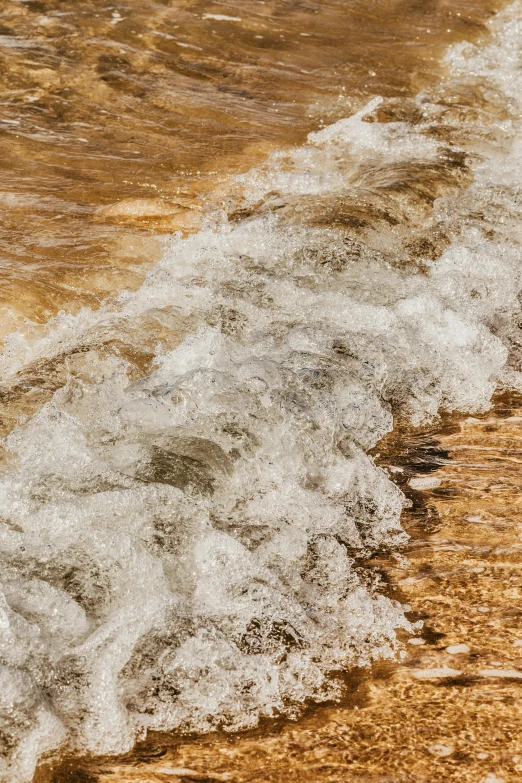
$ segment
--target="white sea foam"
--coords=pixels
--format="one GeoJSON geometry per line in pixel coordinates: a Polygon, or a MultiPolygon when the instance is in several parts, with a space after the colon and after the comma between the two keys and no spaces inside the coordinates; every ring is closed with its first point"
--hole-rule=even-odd
{"type": "MultiPolygon", "coordinates": [[[[234,223],[216,212],[197,235],[173,238],[166,255],[136,293],[125,292],[99,310],[60,315],[39,332],[10,335],[1,361],[7,386],[37,363],[73,355],[66,383],[40,411],[14,429],[4,443],[7,457],[0,479],[0,549],[3,561],[0,611],[2,780],[30,781],[38,756],[60,746],[93,753],[123,752],[149,728],[199,731],[253,726],[262,716],[296,712],[306,698],[326,699],[339,693],[333,671],[395,654],[397,628],[411,628],[400,605],[386,597],[363,559],[377,549],[399,546],[406,538],[399,524],[403,495],[366,452],[392,429],[394,415],[422,425],[442,408],[467,412],[485,410],[498,383],[519,388],[519,333],[521,274],[519,184],[520,6],[516,5],[494,21],[494,37],[485,49],[457,46],[447,55],[451,76],[441,90],[479,78],[504,101],[504,116],[481,116],[460,145],[474,162],[474,181],[463,195],[440,198],[428,216],[425,205],[403,221],[409,231],[423,223],[446,230],[447,249],[421,266],[397,263],[399,231],[375,221],[353,238],[348,231],[315,226],[312,220],[294,220],[305,198],[350,192],[363,199],[370,192],[368,167],[432,166],[447,153],[430,129],[443,110],[434,95],[417,96],[424,122],[365,122],[378,105],[311,135],[308,145],[273,156],[267,165],[237,179],[244,204],[259,204],[277,195],[295,213],[258,209],[257,216],[234,223]],[[175,333],[177,348],[158,343],[152,372],[137,381],[131,379],[128,362],[99,348],[111,338],[134,344],[148,339],[152,320],[175,333]]],[[[456,676],[446,669],[417,672],[416,677],[456,676]]],[[[409,202],[399,193],[392,208],[403,212],[409,202]]]]}

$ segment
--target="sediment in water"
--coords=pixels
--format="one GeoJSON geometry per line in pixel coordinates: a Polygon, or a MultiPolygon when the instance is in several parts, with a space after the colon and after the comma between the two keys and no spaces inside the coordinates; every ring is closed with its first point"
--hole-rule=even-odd
{"type": "Polygon", "coordinates": [[[215,194],[201,230],[188,238],[174,237],[167,253],[136,292],[124,292],[95,311],[59,315],[39,331],[9,334],[2,359],[4,400],[12,417],[24,416],[4,440],[5,457],[0,487],[0,545],[4,558],[4,778],[30,780],[38,757],[63,747],[90,754],[124,753],[148,730],[199,732],[253,727],[262,718],[296,714],[309,699],[330,700],[340,696],[340,682],[331,673],[393,657],[401,644],[397,631],[416,631],[400,602],[388,597],[370,563],[376,552],[398,549],[408,540],[399,520],[404,497],[388,474],[368,453],[400,419],[420,427],[443,411],[485,411],[496,388],[519,388],[520,251],[519,162],[521,10],[517,3],[494,20],[491,41],[482,47],[458,46],[447,54],[447,80],[409,101],[373,99],[364,110],[310,135],[306,145],[282,151],[215,194]]]}
{"type": "Polygon", "coordinates": [[[362,0],[351,0],[350,5],[333,0],[269,0],[229,0],[224,9],[194,0],[120,0],[115,8],[90,0],[3,0],[0,33],[0,136],[2,145],[0,207],[0,338],[16,328],[26,330],[28,322],[43,324],[62,309],[76,313],[83,306],[95,308],[106,297],[124,288],[136,290],[162,254],[161,236],[179,230],[192,231],[205,211],[205,195],[231,175],[257,164],[273,149],[304,142],[308,132],[352,113],[374,95],[412,97],[424,86],[438,82],[440,58],[445,46],[463,39],[474,41],[488,36],[484,23],[506,0],[456,0],[452,1],[378,0],[370,7],[362,0]]]}

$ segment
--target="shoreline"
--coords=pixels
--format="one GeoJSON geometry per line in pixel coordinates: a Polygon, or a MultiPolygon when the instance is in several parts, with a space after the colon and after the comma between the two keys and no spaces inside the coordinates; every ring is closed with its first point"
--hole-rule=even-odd
{"type": "MultiPolygon", "coordinates": [[[[10,411],[16,415],[17,391],[38,409],[43,377],[52,400],[29,420],[24,416],[5,443],[8,462],[4,477],[5,535],[17,580],[5,586],[16,617],[31,614],[40,590],[63,608],[40,617],[46,653],[36,647],[29,662],[40,704],[43,749],[67,741],[100,754],[124,749],[148,727],[193,726],[204,733],[227,720],[230,728],[250,727],[261,716],[296,712],[305,698],[330,699],[336,690],[327,672],[392,654],[396,641],[440,604],[438,624],[426,625],[400,665],[380,663],[349,692],[350,707],[312,707],[303,719],[239,734],[176,742],[160,759],[142,771],[135,766],[146,744],[106,769],[98,758],[90,769],[65,770],[65,777],[138,780],[141,774],[183,779],[248,780],[297,775],[382,775],[374,757],[391,763],[395,747],[406,749],[395,770],[440,766],[442,774],[477,772],[477,762],[493,765],[487,775],[516,774],[518,751],[498,759],[486,742],[479,755],[440,736],[440,714],[466,715],[461,693],[485,699],[492,683],[522,680],[517,655],[478,653],[473,628],[489,630],[487,597],[475,607],[468,591],[490,577],[483,537],[489,497],[513,491],[514,481],[504,463],[517,458],[518,399],[495,403],[511,415],[443,419],[440,428],[412,429],[441,409],[485,409],[496,383],[520,389],[517,327],[519,310],[516,97],[510,86],[519,60],[517,12],[510,12],[503,28],[512,58],[505,64],[501,44],[452,49],[455,80],[419,97],[417,112],[374,99],[363,111],[310,135],[306,146],[288,150],[242,179],[237,222],[210,225],[187,241],[175,237],[167,254],[136,294],[127,291],[100,311],[57,319],[40,342],[12,351],[10,411]],[[477,487],[475,452],[505,449],[511,435],[515,446],[492,460],[492,479],[461,537],[463,510],[477,487]],[[470,71],[491,115],[483,124],[468,78],[470,71]],[[406,484],[415,504],[399,521],[401,498],[395,485],[406,484]],[[411,418],[412,426],[381,438],[401,416],[411,418]],[[393,484],[368,455],[384,467],[389,443],[393,484]],[[455,584],[455,606],[440,591],[455,584]],[[49,655],[49,673],[43,673],[39,655],[49,655]],[[457,610],[463,618],[456,635],[452,624],[457,610]],[[414,537],[405,548],[401,524],[414,537]],[[466,129],[469,145],[458,148],[466,129]]],[[[515,535],[511,521],[490,522],[496,537],[515,535]]],[[[498,713],[512,729],[509,692],[498,713]]],[[[32,651],[20,625],[21,649],[32,651]]],[[[478,704],[473,720],[485,721],[478,704]]]]}
{"type": "Polygon", "coordinates": [[[264,721],[258,729],[237,734],[214,734],[193,739],[153,733],[130,753],[113,760],[65,760],[52,766],[40,765],[34,783],[132,783],[169,780],[173,781],[290,782],[381,783],[385,780],[410,783],[499,781],[515,783],[522,770],[522,718],[516,705],[522,683],[522,595],[512,580],[522,561],[522,497],[516,495],[522,455],[522,395],[498,395],[491,410],[477,417],[445,415],[438,426],[419,432],[396,430],[380,444],[379,465],[401,469],[401,484],[413,502],[403,513],[403,527],[412,536],[397,558],[384,554],[373,559],[373,566],[386,578],[385,593],[411,605],[410,620],[423,620],[423,628],[404,647],[404,660],[377,662],[371,669],[346,672],[345,692],[339,704],[308,705],[300,719],[264,721]],[[439,486],[424,490],[408,490],[409,479],[421,477],[440,480],[439,486]],[[509,601],[503,602],[506,588],[511,591],[509,601]],[[484,523],[462,519],[484,517],[484,523]]]}

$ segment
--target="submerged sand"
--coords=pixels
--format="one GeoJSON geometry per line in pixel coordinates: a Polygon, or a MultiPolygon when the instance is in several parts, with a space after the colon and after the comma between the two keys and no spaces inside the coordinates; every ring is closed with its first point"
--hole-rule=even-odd
{"type": "Polygon", "coordinates": [[[354,0],[348,5],[331,0],[268,0],[231,0],[224,4],[189,0],[130,0],[117,4],[101,4],[96,0],[2,0],[0,27],[0,140],[2,147],[0,201],[0,338],[29,321],[43,323],[60,311],[77,312],[82,306],[97,307],[105,297],[123,289],[136,289],[162,253],[161,235],[197,227],[206,208],[205,196],[229,177],[262,161],[271,150],[303,142],[308,132],[347,115],[364,105],[371,96],[407,97],[440,80],[440,60],[446,47],[461,40],[487,40],[486,21],[507,3],[482,0],[377,0],[370,8],[364,0],[354,0]]]}
{"type": "MultiPolygon", "coordinates": [[[[461,242],[461,228],[473,248],[481,236],[478,255],[449,256],[451,263],[436,268],[434,288],[446,307],[461,306],[466,317],[482,319],[493,334],[501,333],[510,347],[510,372],[502,380],[509,387],[521,366],[518,348],[518,302],[509,300],[518,278],[511,270],[509,253],[503,255],[498,248],[517,243],[518,180],[514,174],[512,192],[493,177],[496,189],[490,193],[479,178],[466,197],[457,200],[484,156],[496,160],[507,151],[513,127],[512,108],[508,83],[516,71],[503,70],[503,62],[495,63],[502,76],[483,85],[479,61],[473,60],[454,83],[441,82],[439,95],[436,89],[423,102],[425,117],[408,99],[414,88],[432,84],[436,75],[428,64],[419,84],[416,80],[378,91],[388,98],[382,105],[373,102],[373,135],[365,125],[364,137],[373,138],[379,149],[388,151],[377,168],[372,148],[341,193],[307,183],[307,168],[298,166],[302,150],[273,160],[273,169],[260,167],[249,180],[246,174],[244,180],[246,196],[218,185],[230,172],[226,166],[218,171],[203,170],[195,160],[189,174],[191,191],[181,193],[172,178],[170,191],[158,172],[166,160],[157,155],[158,170],[146,169],[152,175],[146,183],[139,180],[118,180],[129,168],[129,156],[135,152],[134,146],[117,156],[118,162],[99,169],[86,203],[63,213],[79,256],[71,255],[63,266],[64,246],[50,245],[49,258],[39,266],[30,283],[20,277],[20,264],[14,264],[16,275],[8,280],[9,301],[21,306],[15,320],[28,310],[44,322],[60,306],[68,310],[88,301],[94,308],[104,294],[125,288],[135,289],[160,249],[160,235],[184,227],[188,232],[199,224],[185,225],[177,219],[187,214],[200,216],[206,188],[212,188],[217,203],[228,197],[226,208],[232,231],[243,232],[245,238],[229,248],[223,238],[224,255],[239,271],[218,268],[214,289],[211,264],[202,260],[198,274],[171,289],[161,270],[150,276],[142,298],[150,305],[149,294],[155,296],[156,309],[142,311],[137,303],[133,317],[119,320],[109,301],[97,314],[85,315],[87,326],[80,324],[69,342],[61,343],[59,337],[24,363],[20,358],[20,343],[14,342],[12,376],[2,389],[3,429],[6,433],[15,426],[21,435],[20,458],[23,463],[24,447],[32,459],[35,444],[44,451],[45,438],[56,435],[57,425],[52,423],[45,432],[24,423],[56,392],[53,404],[64,406],[62,419],[83,413],[77,400],[88,398],[88,391],[103,385],[120,359],[129,362],[128,376],[130,393],[130,410],[136,402],[136,421],[148,438],[139,401],[153,410],[160,388],[170,393],[171,387],[158,386],[154,377],[149,391],[146,377],[156,365],[160,351],[175,350],[184,336],[197,331],[197,317],[211,329],[221,329],[224,360],[231,339],[250,348],[258,344],[245,328],[259,327],[259,313],[279,324],[282,299],[272,300],[270,264],[279,247],[276,243],[253,260],[249,255],[241,265],[235,256],[265,241],[259,221],[277,213],[287,228],[281,235],[281,242],[289,237],[289,227],[301,231],[304,224],[315,231],[336,230],[350,251],[334,254],[327,243],[311,250],[305,259],[308,266],[293,282],[294,288],[282,287],[284,302],[294,320],[287,316],[289,331],[297,322],[309,327],[310,309],[295,313],[292,308],[302,290],[306,290],[319,318],[333,297],[322,299],[314,281],[327,285],[328,295],[353,287],[361,301],[381,302],[375,292],[388,290],[372,284],[365,267],[362,275],[364,241],[380,262],[382,254],[391,252],[386,274],[395,281],[397,301],[401,301],[403,290],[395,276],[410,268],[424,275],[452,242],[461,242]],[[204,291],[208,288],[208,310],[187,307],[181,314],[172,306],[180,297],[180,290],[204,291]],[[394,160],[399,141],[407,151],[413,138],[410,158],[394,160]],[[448,198],[446,213],[431,211],[436,198],[448,198]],[[297,171],[300,176],[285,189],[287,171],[297,171]],[[499,82],[507,88],[501,96],[491,88],[499,82]],[[105,176],[111,180],[114,191],[108,199],[105,176]],[[429,151],[444,142],[449,148],[438,147],[437,157],[430,157],[429,151]],[[347,257],[354,266],[352,277],[346,272],[347,257]],[[452,262],[463,274],[454,281],[452,262]],[[315,258],[321,264],[322,276],[312,266],[315,258]],[[144,389],[142,399],[132,397],[138,387],[144,389]],[[142,188],[146,198],[136,197],[136,187],[142,188]],[[241,224],[244,218],[253,218],[252,227],[241,224]],[[112,242],[126,251],[113,253],[112,242]],[[82,253],[89,256],[89,264],[84,267],[82,253]],[[134,249],[139,237],[143,253],[134,249]],[[40,285],[45,289],[45,298],[37,292],[40,285]],[[270,190],[274,181],[282,192],[270,190]],[[148,192],[162,186],[161,194],[148,192]],[[468,275],[476,282],[468,286],[468,275]],[[129,267],[127,250],[133,260],[129,267]],[[481,259],[486,266],[476,268],[481,259]]],[[[522,632],[519,628],[519,601],[517,577],[519,550],[517,479],[522,400],[513,398],[498,399],[493,412],[472,419],[444,419],[435,429],[420,431],[401,426],[375,449],[376,461],[390,470],[390,477],[403,488],[413,503],[401,520],[411,538],[408,544],[393,553],[382,551],[370,561],[362,548],[351,547],[347,553],[355,558],[357,580],[370,592],[380,581],[382,592],[409,606],[408,619],[419,624],[415,638],[402,637],[402,656],[397,663],[377,663],[372,671],[354,670],[344,673],[344,697],[340,703],[312,707],[297,721],[282,720],[263,724],[255,731],[236,734],[212,734],[202,738],[153,734],[126,757],[66,760],[41,767],[36,778],[39,783],[92,783],[96,781],[228,780],[235,781],[352,781],[473,781],[487,783],[515,780],[522,770],[522,750],[517,747],[520,721],[516,694],[522,680],[522,632]]],[[[472,343],[473,329],[463,328],[464,339],[459,344],[455,321],[443,322],[443,330],[435,317],[417,303],[403,317],[408,338],[402,353],[387,364],[396,372],[383,399],[394,404],[393,413],[400,419],[401,405],[426,403],[433,415],[438,405],[470,410],[486,404],[493,387],[493,368],[503,365],[502,345],[481,331],[472,343]],[[405,404],[404,379],[400,372],[412,355],[412,394],[405,404]],[[425,312],[432,318],[437,339],[423,331],[425,312]],[[421,308],[417,331],[413,337],[410,332],[417,306],[421,308]],[[425,363],[416,366],[418,345],[426,349],[425,363]],[[476,350],[483,363],[466,365],[476,350]],[[437,375],[438,363],[442,355],[444,371],[437,375]],[[441,376],[444,382],[439,394],[436,390],[441,376]],[[471,403],[465,394],[473,386],[471,403]],[[428,379],[423,387],[423,372],[428,379]]],[[[137,443],[121,435],[121,448],[114,458],[119,468],[130,482],[156,483],[185,490],[193,473],[200,482],[196,490],[211,497],[214,487],[214,472],[230,465],[212,439],[217,431],[214,420],[207,429],[197,430],[189,423],[192,440],[187,440],[185,431],[172,442],[152,440],[152,459],[137,468],[118,462],[118,455],[127,457],[137,443]],[[210,439],[202,442],[201,433],[210,439]]],[[[72,739],[88,707],[101,725],[108,712],[101,689],[89,693],[93,671],[80,661],[77,671],[64,669],[63,678],[42,687],[42,710],[55,698],[58,712],[70,709],[72,739]],[[84,701],[73,701],[84,686],[84,701]],[[61,688],[72,696],[60,701],[61,688]]],[[[263,144],[252,151],[245,138],[237,147],[237,159],[231,154],[229,136],[225,134],[221,153],[234,171],[263,157],[271,147],[301,140],[316,121],[303,108],[309,105],[306,83],[300,98],[299,123],[293,124],[293,108],[282,131],[277,121],[263,144]]],[[[147,78],[148,69],[138,70],[139,61],[116,62],[100,54],[96,82],[103,92],[110,88],[126,107],[142,97],[127,92],[128,85],[147,78]]],[[[100,606],[98,573],[92,581],[84,560],[71,555],[71,572],[56,570],[57,577],[92,612],[100,606]]],[[[314,392],[311,398],[316,405],[328,391],[328,376],[307,357],[306,367],[300,359],[296,384],[309,383],[314,392]]],[[[106,403],[87,411],[92,425],[88,434],[94,440],[102,413],[113,426],[121,411],[119,388],[113,393],[109,390],[106,403]]],[[[66,464],[64,484],[53,484],[54,478],[42,457],[40,483],[29,500],[44,504],[47,498],[62,498],[56,488],[69,490],[66,464]]],[[[362,365],[377,370],[366,358],[370,347],[364,346],[364,356],[352,355],[359,342],[353,336],[349,344],[335,339],[332,348],[339,354],[341,363],[360,358],[362,365]]],[[[140,48],[133,37],[140,37],[112,15],[98,31],[102,38],[110,27],[118,30],[120,46],[140,48]]],[[[6,131],[7,142],[13,145],[13,160],[26,160],[35,140],[22,133],[6,131]]],[[[70,491],[81,497],[71,513],[74,524],[81,528],[81,517],[91,485],[79,474],[70,491]]],[[[332,109],[329,83],[324,85],[324,100],[317,110],[326,122],[349,113],[349,102],[332,109]]],[[[353,423],[360,446],[361,434],[372,437],[363,448],[375,443],[372,408],[365,409],[369,415],[362,425],[354,412],[353,423]]],[[[84,127],[91,154],[89,161],[103,157],[106,142],[114,147],[114,137],[93,141],[84,127]]],[[[58,448],[50,439],[48,451],[60,458],[65,444],[71,443],[71,454],[78,454],[78,438],[66,434],[58,448]]],[[[91,745],[78,743],[77,747],[101,753],[130,747],[130,743],[101,745],[90,739],[91,745]]],[[[176,266],[174,251],[161,269],[190,268],[188,250],[176,266]]],[[[168,67],[195,67],[192,58],[181,59],[164,52],[168,67]]],[[[283,409],[288,419],[300,415],[295,396],[287,398],[283,409]]],[[[310,492],[321,487],[321,476],[311,468],[305,489],[310,492]]],[[[107,516],[105,489],[113,485],[97,482],[97,501],[107,516]]],[[[362,80],[352,108],[375,91],[362,80]]],[[[333,131],[331,127],[312,135],[312,143],[327,144],[333,131]]],[[[220,80],[212,81],[217,93],[239,100],[247,97],[233,90],[219,90],[220,80]]],[[[15,487],[32,485],[35,471],[28,468],[15,487]]],[[[438,31],[439,47],[462,36],[447,28],[448,40],[438,31]]],[[[137,669],[148,666],[147,652],[138,647],[137,669]]],[[[71,177],[83,191],[83,162],[71,177]]],[[[152,708],[144,702],[138,706],[145,727],[152,708]]],[[[235,425],[226,429],[226,437],[240,437],[243,431],[235,425]]],[[[36,209],[36,228],[23,224],[24,232],[37,234],[41,227],[36,209]]],[[[443,3],[436,3],[432,14],[439,19],[447,10],[443,3]]],[[[482,29],[478,21],[468,38],[479,41],[482,29]]],[[[315,165],[322,176],[328,170],[320,153],[315,165]]],[[[163,527],[152,543],[161,548],[166,540],[163,527]]],[[[119,116],[104,124],[105,129],[119,130],[119,116]]],[[[29,21],[13,12],[13,29],[29,21]]],[[[148,574],[143,582],[153,597],[157,594],[148,574]]],[[[52,150],[42,164],[46,169],[56,163],[52,150]]],[[[154,668],[161,654],[158,646],[149,658],[154,668]]],[[[401,73],[414,75],[410,60],[402,65],[401,73]]],[[[517,171],[517,159],[514,154],[505,171],[517,171]]],[[[46,217],[41,224],[56,238],[56,233],[46,217]]],[[[258,386],[246,389],[257,405],[258,386]]],[[[56,191],[58,179],[52,177],[44,186],[56,191]]],[[[165,412],[165,427],[172,425],[172,408],[165,412]]],[[[137,613],[146,614],[141,597],[136,598],[137,613]]],[[[172,374],[165,377],[177,383],[178,357],[172,374]]],[[[292,350],[308,350],[307,342],[297,342],[292,350]]],[[[360,411],[360,399],[354,392],[353,411],[360,411]]],[[[23,328],[30,336],[38,327],[25,323],[23,328]]],[[[362,522],[372,521],[368,502],[362,522]]],[[[274,426],[274,442],[278,442],[282,430],[274,426]]],[[[127,566],[119,564],[109,574],[123,572],[127,566]]],[[[279,42],[272,42],[269,51],[279,53],[279,42]]],[[[145,641],[149,639],[151,625],[141,633],[145,641]]],[[[177,405],[181,398],[174,395],[167,404],[177,405]]],[[[109,589],[103,597],[118,603],[109,589]]],[[[289,463],[280,462],[279,474],[283,474],[289,463]]],[[[330,67],[336,79],[336,60],[334,56],[330,67]]],[[[114,545],[111,539],[105,552],[112,555],[114,545]]],[[[28,506],[29,524],[37,525],[28,506]]],[[[128,579],[131,593],[138,578],[128,579]]],[[[39,92],[34,107],[45,102],[39,92]]],[[[315,161],[313,149],[308,145],[306,153],[315,161]]],[[[296,418],[296,432],[306,428],[296,418]]],[[[231,409],[230,401],[223,403],[227,416],[231,409]]],[[[16,226],[21,225],[25,214],[22,209],[16,226]]],[[[176,175],[183,178],[188,172],[180,168],[176,175]]],[[[63,660],[67,660],[69,647],[64,645],[63,660]]],[[[389,78],[394,66],[388,63],[386,72],[389,78]]],[[[12,469],[15,439],[8,467],[12,469]]],[[[345,643],[347,634],[335,628],[345,643]]],[[[380,435],[387,430],[379,419],[380,435]]],[[[396,7],[393,11],[394,18],[402,19],[396,7]]],[[[21,532],[11,525],[9,535],[21,532]]],[[[70,188],[69,195],[74,202],[75,188],[70,188]]],[[[426,420],[417,410],[416,421],[426,420]]],[[[6,481],[15,482],[15,470],[6,481]]],[[[50,125],[54,128],[55,116],[49,116],[50,125]]],[[[21,119],[29,122],[29,109],[21,119]]],[[[318,647],[325,641],[320,631],[318,647]]],[[[411,4],[410,11],[418,10],[418,4],[411,4]]],[[[310,442],[315,444],[318,436],[310,436],[310,442]]],[[[30,179],[30,187],[34,189],[36,179],[30,179]]],[[[244,482],[250,492],[253,482],[244,482]]],[[[240,452],[230,451],[235,460],[240,452]]],[[[348,430],[351,420],[341,426],[348,430]]],[[[288,393],[288,380],[282,387],[288,393]]],[[[33,667],[40,673],[45,667],[33,667]]],[[[330,574],[324,570],[325,582],[330,574]]],[[[218,725],[220,714],[212,726],[218,725]]]]}

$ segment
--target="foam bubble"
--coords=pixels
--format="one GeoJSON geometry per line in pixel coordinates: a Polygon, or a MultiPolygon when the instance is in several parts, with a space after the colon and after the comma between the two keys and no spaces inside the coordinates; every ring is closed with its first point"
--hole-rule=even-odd
{"type": "MultiPolygon", "coordinates": [[[[433,130],[452,125],[451,109],[434,94],[417,96],[418,122],[379,122],[380,102],[315,134],[304,147],[275,154],[265,165],[237,179],[233,200],[255,207],[251,219],[233,220],[216,210],[190,238],[173,237],[165,256],[136,293],[124,292],[95,312],[62,313],[46,325],[9,335],[1,361],[6,386],[13,395],[25,389],[34,368],[61,366],[63,382],[48,401],[4,439],[6,458],[0,478],[0,550],[3,562],[0,610],[2,681],[0,707],[9,751],[0,774],[8,780],[30,780],[39,755],[59,747],[97,754],[125,752],[147,729],[203,731],[252,727],[264,716],[295,715],[306,700],[336,698],[340,689],[333,672],[396,654],[398,628],[413,630],[401,606],[387,597],[364,559],[407,540],[399,522],[404,496],[367,453],[401,417],[418,426],[433,419],[440,410],[485,411],[497,386],[521,388],[519,334],[521,277],[518,196],[521,149],[515,139],[519,120],[520,10],[518,4],[497,18],[491,43],[483,48],[456,47],[448,55],[452,90],[472,78],[495,87],[511,117],[481,116],[465,138],[458,119],[451,156],[433,130]],[[463,149],[474,162],[474,181],[456,198],[441,160],[451,169],[463,149]],[[150,368],[139,375],[122,355],[147,346],[150,368]],[[421,256],[427,235],[445,237],[438,250],[421,256]]],[[[417,678],[456,677],[459,671],[447,668],[414,671],[417,678]]]]}

